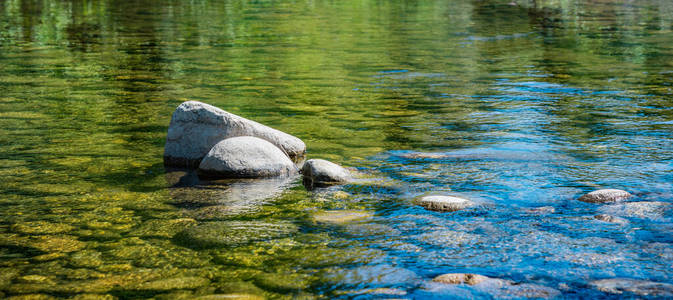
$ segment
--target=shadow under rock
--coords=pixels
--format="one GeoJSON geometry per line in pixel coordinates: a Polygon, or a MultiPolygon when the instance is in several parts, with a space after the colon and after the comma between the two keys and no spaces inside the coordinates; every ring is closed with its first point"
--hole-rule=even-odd
{"type": "Polygon", "coordinates": [[[219,219],[257,211],[260,206],[273,202],[277,198],[285,191],[298,184],[300,176],[295,176],[280,178],[244,179],[202,180],[197,176],[195,170],[183,169],[166,169],[166,180],[170,186],[169,191],[171,198],[171,204],[179,208],[185,209],[185,214],[198,220],[206,220],[219,219]]]}

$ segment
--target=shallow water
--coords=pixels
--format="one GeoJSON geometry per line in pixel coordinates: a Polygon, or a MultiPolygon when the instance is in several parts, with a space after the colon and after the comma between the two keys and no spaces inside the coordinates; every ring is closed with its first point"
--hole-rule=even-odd
{"type": "Polygon", "coordinates": [[[673,203],[673,4],[668,0],[602,1],[372,1],[74,1],[8,0],[0,2],[0,297],[38,294],[55,297],[186,298],[219,294],[266,298],[421,298],[520,297],[524,295],[464,286],[450,287],[430,283],[435,276],[446,273],[468,272],[556,289],[561,298],[619,298],[589,286],[591,280],[622,277],[673,283],[673,209],[662,203],[651,210],[623,204],[599,205],[576,201],[581,194],[600,188],[621,188],[636,195],[631,201],[673,203]],[[171,112],[185,100],[200,100],[292,134],[306,141],[309,158],[323,158],[356,168],[371,180],[309,193],[302,187],[300,179],[206,183],[185,170],[165,170],[161,157],[171,112]],[[412,203],[414,198],[425,193],[442,193],[470,198],[480,204],[477,208],[451,213],[430,212],[412,203]],[[606,223],[593,218],[597,213],[623,217],[627,223],[606,223]]]}

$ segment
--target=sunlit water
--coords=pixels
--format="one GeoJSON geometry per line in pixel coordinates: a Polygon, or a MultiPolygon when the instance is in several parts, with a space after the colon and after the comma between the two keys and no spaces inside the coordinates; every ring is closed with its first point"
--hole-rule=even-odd
{"type": "Polygon", "coordinates": [[[582,194],[600,188],[621,188],[636,195],[629,201],[673,202],[673,3],[667,0],[449,1],[87,1],[8,0],[0,2],[0,297],[34,294],[53,297],[186,298],[209,295],[258,297],[393,298],[521,297],[464,286],[446,288],[430,282],[435,276],[446,273],[468,272],[556,289],[562,298],[620,297],[593,289],[588,283],[597,279],[623,277],[673,283],[673,213],[663,204],[651,209],[631,209],[623,205],[596,205],[575,200],[582,194]],[[185,100],[200,100],[292,134],[306,141],[309,158],[323,158],[359,169],[370,181],[307,193],[299,179],[206,183],[188,172],[163,169],[162,154],[170,114],[185,100]],[[412,199],[427,192],[461,196],[479,202],[479,207],[452,213],[430,212],[414,204],[412,199]],[[622,217],[627,223],[603,223],[592,216],[602,213],[622,217]],[[354,218],[339,221],[335,211],[354,218]]]}

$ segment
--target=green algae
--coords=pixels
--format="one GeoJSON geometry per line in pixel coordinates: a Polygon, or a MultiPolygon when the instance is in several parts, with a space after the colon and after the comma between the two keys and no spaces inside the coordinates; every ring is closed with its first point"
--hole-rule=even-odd
{"type": "Polygon", "coordinates": [[[243,221],[223,221],[204,223],[188,228],[177,234],[174,239],[177,243],[189,247],[198,248],[229,247],[246,244],[252,242],[278,238],[289,235],[297,231],[297,227],[291,223],[287,222],[275,222],[243,221]]]}

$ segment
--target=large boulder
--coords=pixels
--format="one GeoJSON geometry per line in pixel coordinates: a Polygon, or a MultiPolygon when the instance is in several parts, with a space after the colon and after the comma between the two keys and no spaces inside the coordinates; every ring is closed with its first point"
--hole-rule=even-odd
{"type": "Polygon", "coordinates": [[[226,139],[216,144],[207,154],[200,163],[198,171],[199,176],[210,178],[257,178],[287,176],[296,174],[298,170],[294,164],[278,147],[267,141],[259,138],[247,136],[235,137],[226,139]]]}
{"type": "Polygon", "coordinates": [[[578,200],[585,202],[592,203],[609,203],[621,201],[631,197],[630,193],[626,191],[617,189],[603,189],[591,192],[580,197],[578,200]]]}
{"type": "Polygon", "coordinates": [[[350,172],[344,168],[334,163],[321,159],[310,159],[304,163],[302,170],[303,178],[303,183],[308,190],[318,187],[341,184],[348,182],[351,178],[350,172]]]}
{"type": "Polygon", "coordinates": [[[196,167],[215,144],[227,138],[241,136],[254,136],[265,140],[275,145],[287,154],[292,159],[297,159],[303,156],[305,152],[305,144],[298,138],[280,131],[242,117],[232,114],[213,106],[196,101],[187,101],[178,106],[172,116],[168,131],[164,155],[164,163],[169,166],[184,167],[196,167]]]}

